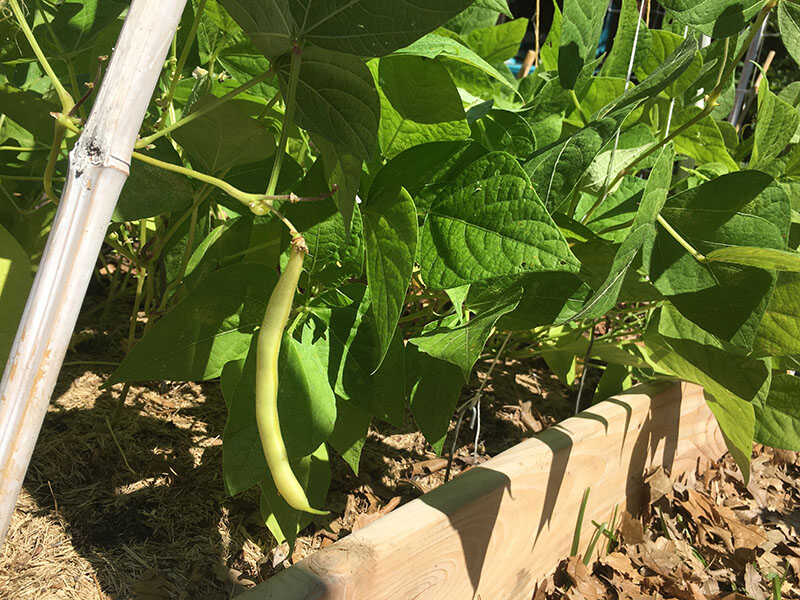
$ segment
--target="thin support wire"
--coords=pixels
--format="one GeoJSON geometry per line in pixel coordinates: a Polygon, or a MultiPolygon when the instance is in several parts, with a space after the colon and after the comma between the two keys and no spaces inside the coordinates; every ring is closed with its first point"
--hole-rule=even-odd
{"type": "Polygon", "coordinates": [[[583,391],[584,389],[586,376],[590,366],[589,363],[589,359],[595,338],[596,322],[591,329],[590,338],[584,358],[584,367],[582,372],[576,401],[574,414],[576,415],[580,412],[580,408],[583,391]]]}
{"type": "MultiPolygon", "coordinates": [[[[669,134],[675,103],[675,99],[674,96],[671,100],[666,122],[665,135],[665,139],[669,134]]],[[[688,25],[686,25],[683,34],[683,38],[686,39],[688,32],[688,25]]]]}
{"type": "Polygon", "coordinates": [[[483,381],[474,395],[457,409],[458,418],[454,432],[453,442],[449,453],[444,482],[449,481],[452,466],[463,418],[467,410],[473,409],[473,419],[471,427],[477,422],[477,427],[475,440],[475,457],[477,460],[477,444],[480,432],[480,417],[479,408],[477,411],[477,418],[475,406],[479,406],[481,398],[482,392],[490,378],[495,367],[507,344],[511,337],[511,332],[509,332],[502,343],[491,364],[483,381]]]}
{"type": "MultiPolygon", "coordinates": [[[[630,57],[625,80],[624,91],[628,90],[631,80],[632,74],[642,21],[646,3],[642,1],[638,16],[630,57]]],[[[615,137],[603,186],[603,194],[599,203],[603,203],[611,191],[607,188],[614,165],[615,156],[617,151],[621,132],[621,122],[619,127],[616,132],[615,137]]]]}

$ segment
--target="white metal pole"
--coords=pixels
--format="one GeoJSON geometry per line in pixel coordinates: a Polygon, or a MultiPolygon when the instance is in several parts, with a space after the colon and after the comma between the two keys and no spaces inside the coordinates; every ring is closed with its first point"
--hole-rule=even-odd
{"type": "Polygon", "coordinates": [[[96,100],[83,132],[70,154],[69,173],[56,216],[0,385],[0,545],[6,535],[17,499],[98,254],[119,195],[128,175],[132,150],[171,42],[187,0],[133,0],[96,100]]]}

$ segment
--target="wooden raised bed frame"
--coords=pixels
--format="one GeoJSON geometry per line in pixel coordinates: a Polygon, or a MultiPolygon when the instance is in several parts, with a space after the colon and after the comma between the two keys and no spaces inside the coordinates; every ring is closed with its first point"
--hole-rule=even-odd
{"type": "Polygon", "coordinates": [[[590,488],[582,529],[580,552],[584,551],[593,532],[592,520],[608,523],[615,508],[637,514],[646,501],[643,476],[659,466],[675,476],[693,469],[702,455],[714,461],[726,451],[717,423],[704,401],[702,388],[684,383],[638,386],[532,437],[304,560],[237,598],[248,600],[530,600],[535,585],[568,555],[585,489],[590,488]]]}

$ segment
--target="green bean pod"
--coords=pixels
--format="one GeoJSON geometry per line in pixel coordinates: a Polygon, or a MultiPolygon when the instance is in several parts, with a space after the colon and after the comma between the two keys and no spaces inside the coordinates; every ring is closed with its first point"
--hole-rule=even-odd
{"type": "Polygon", "coordinates": [[[304,491],[292,470],[281,433],[277,405],[278,377],[278,361],[283,333],[289,317],[307,249],[303,237],[297,236],[292,241],[289,261],[286,266],[271,294],[259,335],[257,351],[256,391],[256,420],[264,453],[272,478],[279,493],[292,508],[314,514],[328,514],[311,507],[304,491]]]}

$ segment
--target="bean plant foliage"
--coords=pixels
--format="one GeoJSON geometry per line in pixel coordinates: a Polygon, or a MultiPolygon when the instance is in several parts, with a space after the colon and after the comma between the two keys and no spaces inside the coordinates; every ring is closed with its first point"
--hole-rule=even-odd
{"type": "MultiPolygon", "coordinates": [[[[664,28],[652,31],[639,19],[636,0],[623,0],[618,34],[608,57],[596,53],[605,0],[565,0],[543,45],[538,67],[525,79],[515,80],[503,62],[515,54],[527,23],[518,19],[495,25],[506,4],[499,0],[189,0],[143,126],[130,173],[108,232],[101,263],[118,266],[103,278],[108,300],[95,308],[98,320],[109,319],[110,306],[134,298],[125,354],[106,385],[153,380],[219,380],[228,411],[223,448],[224,484],[231,495],[259,486],[264,521],[278,540],[291,539],[312,519],[283,502],[268,473],[255,422],[256,334],[294,233],[303,234],[309,253],[280,351],[278,405],[280,424],[293,468],[313,506],[325,507],[332,452],[340,455],[355,472],[371,422],[414,423],[439,453],[463,388],[481,356],[540,357],[569,385],[577,366],[590,360],[604,368],[594,399],[600,401],[636,381],[678,378],[700,384],[746,479],[753,442],[800,451],[800,384],[789,374],[800,365],[800,96],[796,82],[776,94],[762,77],[751,121],[739,132],[725,120],[733,102],[735,77],[749,43],[765,18],[776,19],[789,54],[800,59],[800,6],[792,0],[667,0],[664,28]]],[[[4,362],[67,175],[67,156],[87,116],[108,55],[122,26],[128,3],[114,0],[0,0],[0,291],[0,361],[4,362]]]]}

